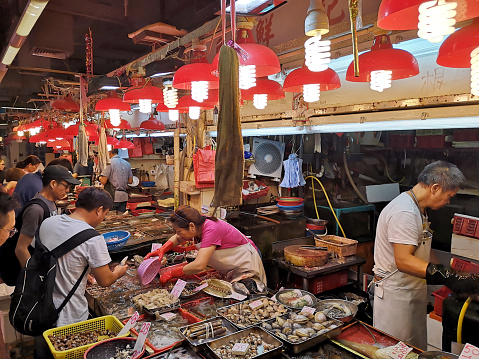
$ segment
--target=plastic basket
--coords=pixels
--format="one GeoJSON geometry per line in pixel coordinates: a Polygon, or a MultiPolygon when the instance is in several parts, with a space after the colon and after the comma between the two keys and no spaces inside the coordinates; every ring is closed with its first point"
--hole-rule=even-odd
{"type": "MultiPolygon", "coordinates": [[[[111,315],[101,317],[73,324],[47,330],[42,334],[49,347],[51,352],[55,359],[83,359],[84,354],[88,348],[96,344],[97,343],[93,343],[79,347],[63,351],[56,351],[49,338],[50,335],[57,336],[64,336],[68,334],[73,334],[87,331],[102,330],[109,330],[118,333],[123,328],[123,324],[115,317],[111,315]]],[[[121,337],[126,337],[130,334],[128,332],[121,337]]]]}
{"type": "Polygon", "coordinates": [[[442,317],[443,309],[443,303],[444,299],[448,297],[452,292],[450,289],[445,286],[432,293],[433,294],[435,298],[434,307],[434,311],[438,316],[442,317]]]}
{"type": "MultiPolygon", "coordinates": [[[[248,200],[260,198],[266,196],[268,193],[270,188],[264,184],[264,183],[257,180],[253,182],[259,187],[266,187],[256,192],[248,193],[250,194],[244,194],[243,192],[242,196],[244,200],[248,200]]],[[[245,180],[244,182],[243,180],[243,189],[248,189],[249,185],[249,181],[245,180]]]]}
{"type": "Polygon", "coordinates": [[[113,232],[109,232],[102,234],[105,239],[107,246],[108,250],[115,250],[119,249],[124,246],[130,237],[130,232],[126,231],[111,231],[113,232]],[[116,236],[120,238],[116,241],[112,241],[108,242],[109,237],[110,238],[114,237],[116,236]]]}

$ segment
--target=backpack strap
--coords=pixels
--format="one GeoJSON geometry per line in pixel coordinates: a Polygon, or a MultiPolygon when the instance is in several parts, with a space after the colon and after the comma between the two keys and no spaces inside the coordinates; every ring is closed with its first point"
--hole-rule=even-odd
{"type": "Polygon", "coordinates": [[[71,298],[76,291],[86,273],[89,267],[89,265],[87,265],[83,271],[81,275],[75,284],[66,297],[62,303],[58,309],[57,307],[57,313],[60,313],[61,311],[71,298]]]}
{"type": "Polygon", "coordinates": [[[82,231],[78,233],[57,247],[51,251],[55,258],[59,258],[78,246],[79,245],[96,236],[101,236],[95,229],[90,228],[82,231]]]}
{"type": "Polygon", "coordinates": [[[36,204],[43,208],[44,213],[43,217],[42,222],[47,218],[50,217],[50,210],[47,204],[42,199],[38,198],[33,198],[35,199],[30,200],[22,209],[16,218],[16,223],[15,227],[16,227],[18,231],[20,231],[23,224],[23,215],[26,209],[32,205],[36,204]]]}

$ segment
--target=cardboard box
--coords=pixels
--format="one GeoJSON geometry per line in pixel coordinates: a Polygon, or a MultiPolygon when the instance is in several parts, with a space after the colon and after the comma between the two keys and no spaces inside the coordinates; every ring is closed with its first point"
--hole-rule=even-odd
{"type": "Polygon", "coordinates": [[[195,183],[195,181],[180,181],[180,192],[186,193],[192,195],[196,195],[200,194],[200,190],[196,188],[195,183]]]}

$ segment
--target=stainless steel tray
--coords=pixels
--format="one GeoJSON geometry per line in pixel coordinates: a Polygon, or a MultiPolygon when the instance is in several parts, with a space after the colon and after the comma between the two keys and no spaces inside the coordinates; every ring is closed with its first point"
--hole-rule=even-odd
{"type": "Polygon", "coordinates": [[[200,322],[191,324],[183,327],[179,327],[180,331],[185,337],[195,352],[199,352],[206,347],[206,343],[219,339],[223,337],[237,332],[239,330],[227,320],[225,318],[217,316],[200,322]],[[218,320],[221,319],[223,323],[227,330],[225,334],[220,336],[207,339],[201,340],[201,342],[197,340],[192,340],[188,337],[184,335],[184,331],[193,326],[196,326],[218,320]]]}
{"type": "MultiPolygon", "coordinates": [[[[263,297],[259,297],[229,305],[221,308],[216,311],[218,315],[224,318],[234,325],[236,327],[241,330],[253,327],[259,325],[264,322],[271,319],[272,318],[268,318],[250,325],[245,325],[237,323],[234,322],[228,319],[223,313],[223,312],[229,308],[240,305],[244,304],[248,304],[251,302],[261,299],[266,299],[270,300],[272,299],[265,296],[261,296],[263,297]]],[[[284,306],[286,310],[285,314],[286,314],[291,311],[287,307],[283,305],[284,306]]]]}
{"type": "Polygon", "coordinates": [[[260,358],[264,359],[271,358],[276,358],[280,357],[283,345],[282,342],[277,339],[267,332],[261,328],[257,327],[252,327],[221,338],[207,343],[207,347],[211,350],[213,358],[224,359],[212,351],[224,345],[229,344],[230,340],[236,340],[247,336],[251,333],[259,334],[264,342],[270,344],[274,344],[279,346],[274,349],[269,351],[251,358],[252,359],[260,358]]]}
{"type": "MultiPolygon", "coordinates": [[[[294,343],[276,336],[275,332],[262,328],[269,333],[283,342],[285,348],[289,351],[297,354],[314,346],[324,341],[329,339],[334,338],[341,334],[342,328],[344,324],[343,322],[332,318],[327,319],[334,321],[338,326],[338,327],[320,335],[315,336],[298,343],[294,343]]],[[[271,319],[264,323],[272,323],[277,319],[271,319]]],[[[288,316],[284,315],[283,316],[286,320],[288,316]]]]}
{"type": "Polygon", "coordinates": [[[299,307],[290,306],[284,303],[279,299],[279,295],[289,292],[294,291],[300,291],[303,296],[307,295],[311,298],[312,302],[312,304],[307,306],[313,307],[317,304],[318,300],[313,294],[307,291],[299,289],[285,289],[281,291],[277,293],[276,292],[275,298],[276,296],[277,301],[286,307],[295,310],[300,310],[304,307],[303,306],[299,307]]]}
{"type": "Polygon", "coordinates": [[[358,310],[358,306],[352,302],[340,299],[327,299],[325,300],[319,300],[315,307],[318,310],[323,311],[329,317],[346,323],[352,320],[356,314],[358,310]],[[347,307],[351,312],[351,314],[343,317],[334,317],[327,314],[329,307],[336,304],[347,307]]]}
{"type": "Polygon", "coordinates": [[[166,306],[150,309],[148,309],[144,307],[142,308],[144,312],[153,317],[156,317],[156,313],[161,314],[171,311],[176,310],[180,308],[180,300],[178,299],[179,300],[175,302],[166,306]]]}
{"type": "Polygon", "coordinates": [[[146,357],[149,359],[162,359],[175,358],[185,354],[189,355],[192,358],[198,359],[202,359],[203,357],[195,353],[192,348],[186,345],[182,345],[178,347],[174,347],[166,352],[158,354],[154,355],[156,354],[146,357]]]}

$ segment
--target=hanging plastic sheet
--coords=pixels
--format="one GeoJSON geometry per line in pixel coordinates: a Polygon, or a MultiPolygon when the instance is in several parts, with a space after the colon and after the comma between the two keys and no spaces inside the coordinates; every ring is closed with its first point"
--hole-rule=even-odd
{"type": "Polygon", "coordinates": [[[289,188],[293,188],[306,185],[306,183],[303,177],[302,172],[302,164],[303,160],[298,158],[297,154],[290,154],[288,160],[283,161],[285,173],[283,180],[280,185],[280,187],[289,188]]]}
{"type": "Polygon", "coordinates": [[[100,131],[99,141],[98,148],[98,168],[100,173],[102,173],[105,168],[110,164],[110,162],[107,145],[107,139],[105,129],[103,126],[100,131]]]}

